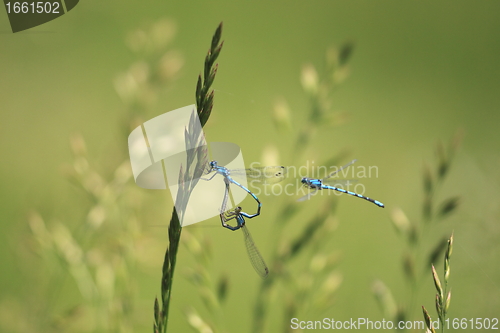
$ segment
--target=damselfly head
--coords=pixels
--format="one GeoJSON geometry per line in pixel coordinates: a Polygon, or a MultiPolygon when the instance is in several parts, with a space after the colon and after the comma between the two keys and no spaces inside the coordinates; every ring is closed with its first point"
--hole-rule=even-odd
{"type": "Polygon", "coordinates": [[[308,178],[304,177],[301,179],[301,183],[304,185],[308,185],[308,178]]]}
{"type": "Polygon", "coordinates": [[[215,161],[211,161],[209,164],[209,165],[211,169],[215,169],[218,165],[217,166],[217,161],[213,160],[215,161]]]}
{"type": "Polygon", "coordinates": [[[237,214],[241,213],[242,209],[243,208],[239,206],[234,209],[234,213],[237,214]]]}

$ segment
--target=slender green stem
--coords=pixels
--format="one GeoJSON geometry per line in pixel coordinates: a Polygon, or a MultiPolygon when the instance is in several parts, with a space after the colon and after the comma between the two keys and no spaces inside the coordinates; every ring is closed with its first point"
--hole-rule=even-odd
{"type": "MultiPolygon", "coordinates": [[[[336,205],[329,201],[320,211],[305,222],[305,226],[295,238],[291,239],[282,231],[285,227],[299,211],[299,206],[289,198],[285,198],[279,214],[280,218],[273,232],[278,244],[285,244],[282,248],[274,247],[270,267],[271,274],[261,283],[256,299],[253,313],[252,332],[260,333],[265,331],[265,324],[268,314],[267,310],[271,301],[270,296],[274,287],[280,282],[292,283],[288,266],[291,261],[312,246],[318,240],[317,236],[325,225],[329,216],[335,213],[336,205]],[[283,251],[283,247],[289,249],[283,251]]],[[[290,141],[294,142],[289,158],[292,166],[294,161],[299,160],[310,145],[315,133],[331,114],[330,105],[330,94],[338,84],[330,79],[337,69],[345,65],[348,56],[344,49],[348,46],[344,45],[341,52],[345,58],[338,59],[338,67],[329,68],[324,79],[319,79],[313,66],[305,67],[302,73],[303,87],[308,96],[310,105],[308,117],[302,124],[297,136],[293,137],[290,141]]],[[[283,331],[288,331],[290,326],[286,321],[291,318],[287,317],[298,311],[294,302],[298,296],[293,294],[289,303],[285,305],[285,318],[283,331]]]]}
{"type": "MultiPolygon", "coordinates": [[[[168,317],[176,260],[182,229],[179,219],[178,213],[184,214],[183,210],[179,212],[174,207],[169,225],[169,244],[166,252],[163,266],[161,284],[162,304],[161,311],[157,299],[155,299],[154,310],[154,333],[163,333],[167,332],[168,317]]],[[[210,87],[214,81],[218,65],[214,64],[224,44],[220,42],[222,31],[222,23],[220,23],[216,30],[212,40],[211,46],[205,59],[204,74],[204,79],[199,75],[196,87],[196,98],[197,112],[202,127],[206,124],[212,110],[213,105],[214,91],[209,92],[210,87]]],[[[203,166],[203,157],[206,152],[201,146],[200,149],[188,150],[185,171],[181,167],[179,179],[183,180],[179,186],[176,202],[183,202],[187,203],[190,193],[196,183],[192,181],[203,166]],[[197,158],[195,170],[191,172],[191,168],[194,163],[195,154],[197,158]],[[190,188],[186,188],[186,184],[191,184],[190,188]]],[[[199,140],[201,133],[187,132],[191,140],[199,140]]]]}

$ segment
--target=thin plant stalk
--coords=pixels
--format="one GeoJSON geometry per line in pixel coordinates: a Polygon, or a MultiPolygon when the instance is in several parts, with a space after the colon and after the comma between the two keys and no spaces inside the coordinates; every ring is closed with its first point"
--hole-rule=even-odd
{"type": "MultiPolygon", "coordinates": [[[[459,130],[448,144],[439,143],[437,147],[437,154],[438,160],[434,167],[424,164],[423,173],[423,182],[424,196],[422,208],[422,218],[418,221],[410,221],[401,209],[394,209],[391,218],[397,232],[407,243],[408,252],[403,256],[403,270],[409,285],[409,299],[406,303],[406,307],[399,306],[393,317],[399,319],[405,320],[411,316],[416,306],[418,293],[423,284],[423,279],[427,277],[428,270],[446,249],[448,239],[442,238],[437,241],[427,254],[423,246],[423,241],[429,239],[432,226],[445,219],[459,207],[461,197],[455,196],[449,197],[436,204],[438,194],[451,168],[453,159],[460,145],[462,134],[459,130]]],[[[387,307],[383,302],[379,302],[385,314],[387,307]]],[[[387,288],[386,296],[390,295],[387,288]]]]}
{"type": "MultiPolygon", "coordinates": [[[[178,213],[184,214],[174,207],[169,225],[169,244],[166,250],[162,272],[161,287],[161,309],[157,298],[155,299],[154,308],[154,333],[163,333],[167,332],[168,318],[176,260],[182,230],[179,219],[178,213]]],[[[210,87],[214,81],[218,65],[214,64],[221,51],[223,44],[221,41],[222,27],[222,21],[215,31],[210,48],[205,59],[203,76],[200,74],[197,81],[195,98],[196,98],[197,113],[202,127],[207,123],[213,107],[214,91],[209,92],[210,87]]],[[[199,173],[203,171],[203,163],[206,152],[201,146],[200,149],[187,150],[187,161],[185,170],[181,168],[180,173],[181,185],[180,183],[176,201],[187,203],[191,190],[197,184],[192,180],[200,177],[199,173]],[[196,156],[196,164],[192,173],[190,169],[193,164],[196,156]],[[185,188],[186,184],[191,184],[190,188],[185,188]]],[[[190,132],[186,128],[186,140],[199,140],[202,133],[196,133],[190,132]]]]}
{"type": "MultiPolygon", "coordinates": [[[[322,240],[328,237],[330,231],[331,217],[335,212],[337,205],[330,200],[326,201],[320,210],[306,221],[302,230],[295,238],[289,239],[282,231],[285,227],[299,211],[297,203],[287,198],[283,205],[279,208],[279,220],[275,225],[274,233],[276,241],[281,247],[275,247],[271,256],[270,273],[268,277],[262,281],[257,295],[253,313],[252,332],[257,333],[264,332],[273,288],[280,282],[288,284],[296,283],[290,270],[290,262],[303,253],[311,249],[322,240]]],[[[345,43],[339,51],[332,49],[327,54],[327,69],[322,77],[319,76],[314,66],[309,64],[303,67],[301,78],[303,89],[309,99],[310,105],[308,117],[296,136],[290,139],[289,142],[294,142],[289,160],[293,162],[301,158],[311,145],[315,132],[323,126],[336,125],[335,116],[341,116],[330,109],[331,101],[331,94],[342,80],[339,74],[348,72],[346,64],[353,47],[352,43],[345,43]]],[[[302,292],[291,292],[287,297],[284,307],[285,318],[282,328],[283,332],[290,332],[290,326],[286,319],[290,316],[294,317],[305,299],[302,292]]],[[[280,103],[275,111],[275,123],[278,128],[290,128],[290,122],[287,107],[280,103]]],[[[326,265],[321,271],[310,278],[322,279],[323,274],[331,273],[331,266],[326,265]]],[[[327,295],[331,296],[335,292],[335,288],[331,290],[325,290],[322,296],[327,295]]],[[[310,298],[314,297],[310,291],[306,293],[310,298]]],[[[293,287],[289,290],[297,289],[293,287]]]]}
{"type": "MultiPolygon", "coordinates": [[[[447,242],[447,250],[445,254],[444,263],[444,287],[435,269],[434,265],[431,265],[432,276],[437,292],[435,302],[436,309],[441,329],[441,333],[445,333],[445,322],[447,313],[449,309],[451,298],[451,291],[448,290],[448,283],[450,275],[450,260],[452,252],[453,246],[453,233],[447,242]]],[[[422,307],[427,327],[431,332],[436,332],[431,326],[431,322],[430,317],[427,311],[423,305],[422,307]]]]}

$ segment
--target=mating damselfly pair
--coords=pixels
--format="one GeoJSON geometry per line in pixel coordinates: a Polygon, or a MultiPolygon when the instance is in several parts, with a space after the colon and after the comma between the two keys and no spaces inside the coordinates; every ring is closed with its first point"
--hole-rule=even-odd
{"type": "MultiPolygon", "coordinates": [[[[230,170],[223,166],[219,166],[217,161],[211,161],[208,166],[205,174],[214,174],[209,178],[203,180],[211,180],[218,174],[222,176],[226,185],[220,212],[220,217],[222,226],[234,231],[240,229],[242,229],[247,250],[252,265],[258,274],[262,277],[266,277],[269,271],[250,234],[244,218],[253,218],[260,215],[262,204],[256,195],[240,183],[233,179],[233,176],[246,177],[258,182],[265,184],[272,184],[282,181],[286,176],[286,168],[282,166],[263,167],[240,170],[230,170]],[[257,212],[252,214],[245,213],[240,206],[226,212],[230,186],[231,183],[242,189],[252,196],[257,203],[257,212]],[[236,226],[231,226],[227,222],[234,219],[238,222],[236,226]]],[[[301,183],[312,191],[296,201],[304,201],[308,199],[318,191],[324,189],[332,190],[351,195],[371,202],[378,206],[383,208],[385,205],[378,201],[357,193],[346,190],[340,187],[329,185],[332,177],[339,172],[356,162],[355,159],[337,170],[329,174],[322,179],[309,178],[305,177],[301,179],[301,183]]]]}
{"type": "Polygon", "coordinates": [[[268,167],[261,167],[242,170],[230,170],[225,167],[221,166],[215,161],[210,161],[207,173],[214,173],[210,178],[203,180],[212,180],[217,174],[222,175],[225,183],[225,190],[220,212],[220,217],[222,226],[233,231],[240,229],[242,230],[247,251],[249,257],[252,265],[258,274],[264,278],[268,275],[269,270],[264,260],[256,246],[245,223],[245,218],[253,218],[259,216],[262,204],[256,195],[237,181],[233,179],[233,176],[246,177],[263,184],[270,184],[278,182],[285,178],[286,168],[282,166],[268,167]],[[226,212],[231,183],[242,189],[252,196],[257,203],[257,212],[253,214],[248,214],[242,211],[242,208],[238,206],[234,209],[226,212]],[[232,226],[226,223],[234,219],[238,222],[236,226],[232,226]]]}

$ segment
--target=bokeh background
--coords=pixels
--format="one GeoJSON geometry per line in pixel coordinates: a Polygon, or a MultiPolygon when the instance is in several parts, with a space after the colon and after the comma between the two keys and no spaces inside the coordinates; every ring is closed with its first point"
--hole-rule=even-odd
{"type": "MultiPolygon", "coordinates": [[[[160,278],[172,201],[168,193],[135,189],[129,178],[125,185],[127,165],[114,172],[127,158],[127,134],[134,119],[145,119],[193,103],[195,84],[216,25],[224,21],[223,46],[215,84],[215,107],[205,129],[207,141],[230,141],[241,146],[246,162],[263,161],[299,166],[313,160],[320,163],[342,154],[338,164],[357,158],[362,165],[377,165],[379,177],[363,180],[368,195],[385,203],[385,210],[346,195],[335,199],[334,229],[323,248],[306,252],[289,264],[291,275],[309,271],[313,255],[339,256],[329,281],[335,285],[329,304],[320,311],[281,296],[287,289],[320,290],[314,283],[305,287],[278,280],[267,311],[266,332],[284,331],[290,303],[301,320],[367,318],[380,321],[384,315],[372,292],[374,281],[380,280],[389,288],[396,303],[405,308],[411,320],[422,320],[421,304],[433,315],[435,291],[430,273],[426,272],[409,310],[411,284],[401,267],[404,258],[411,252],[423,263],[437,241],[454,233],[455,241],[450,282],[453,292],[449,318],[499,318],[500,301],[499,239],[500,93],[500,4],[496,1],[381,1],[217,1],[189,3],[178,1],[82,1],[69,14],[28,31],[12,34],[4,11],[0,16],[0,154],[0,259],[0,331],[5,332],[105,332],[147,332],[152,330],[154,297],[160,294],[160,278]],[[294,139],[309,115],[310,99],[300,83],[304,64],[313,64],[320,76],[326,73],[325,56],[330,46],[340,47],[348,40],[354,44],[347,79],[335,88],[331,107],[344,121],[318,129],[300,160],[294,159],[294,139]],[[390,217],[395,209],[402,209],[412,224],[421,225],[425,162],[434,170],[440,161],[435,149],[439,141],[447,145],[459,130],[463,138],[446,177],[433,197],[437,205],[448,197],[460,196],[460,203],[454,212],[426,227],[417,251],[409,249],[405,237],[399,236],[390,217]],[[277,128],[274,119],[276,104],[288,106],[291,127],[277,128]],[[157,74],[153,84],[141,92],[140,102],[131,101],[135,84],[157,74]],[[104,296],[90,298],[81,279],[84,270],[104,296]],[[100,192],[112,178],[116,183],[101,202],[87,192],[100,192]],[[126,186],[129,192],[124,200],[112,197],[126,186]],[[147,67],[159,59],[161,66],[147,67]]],[[[186,234],[192,241],[198,239],[211,258],[206,269],[215,286],[226,280],[227,294],[219,311],[207,311],[202,290],[186,277],[200,266],[189,247],[181,244],[174,283],[169,327],[173,333],[191,330],[185,314],[195,312],[218,331],[237,332],[252,331],[254,302],[262,281],[251,269],[240,235],[214,227],[219,223],[215,217],[186,234]]],[[[279,223],[283,198],[263,197],[263,215],[252,223],[253,236],[265,258],[269,258],[277,243],[273,225],[279,223]]],[[[293,237],[327,200],[314,197],[281,231],[293,237]]],[[[442,254],[436,266],[442,274],[442,254]]]]}

